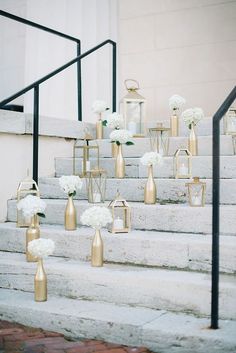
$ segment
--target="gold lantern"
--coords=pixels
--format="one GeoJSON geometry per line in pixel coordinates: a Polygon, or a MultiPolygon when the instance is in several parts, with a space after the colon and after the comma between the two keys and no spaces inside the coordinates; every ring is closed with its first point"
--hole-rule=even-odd
{"type": "Polygon", "coordinates": [[[176,179],[182,178],[184,179],[193,177],[192,176],[192,156],[188,149],[184,148],[180,148],[175,152],[174,157],[174,174],[176,179]]]}
{"type": "Polygon", "coordinates": [[[152,151],[157,152],[164,156],[166,156],[168,155],[169,145],[169,136],[170,128],[166,128],[162,126],[162,123],[160,123],[158,127],[154,128],[149,128],[149,133],[151,149],[152,151]]]}
{"type": "Polygon", "coordinates": [[[87,133],[86,132],[84,139],[80,139],[75,141],[74,147],[73,150],[73,173],[74,175],[78,175],[81,177],[85,177],[88,171],[95,169],[99,169],[99,147],[96,141],[94,140],[93,140],[92,136],[87,133]]]}
{"type": "Polygon", "coordinates": [[[224,130],[225,134],[227,134],[236,135],[236,107],[231,106],[224,117],[224,130]]]}
{"type": "Polygon", "coordinates": [[[110,232],[115,233],[127,233],[130,231],[131,227],[131,216],[130,207],[127,202],[126,200],[121,197],[119,192],[117,192],[117,194],[114,200],[110,202],[109,206],[107,207],[111,210],[113,221],[109,229],[110,232]]]}
{"type": "Polygon", "coordinates": [[[126,96],[122,99],[120,103],[121,107],[121,111],[123,112],[125,124],[125,128],[131,132],[134,137],[144,137],[146,134],[146,99],[137,92],[139,89],[139,84],[136,80],[128,79],[125,82],[125,86],[128,92],[126,96]],[[128,88],[127,82],[133,82],[128,88]]]}
{"type": "Polygon", "coordinates": [[[190,206],[195,207],[203,207],[205,204],[206,184],[205,182],[201,182],[199,178],[200,177],[193,177],[193,181],[188,183],[186,183],[186,185],[188,189],[189,202],[190,206]]]}
{"type": "Polygon", "coordinates": [[[106,185],[106,181],[107,175],[106,171],[102,169],[95,169],[87,172],[86,178],[87,190],[88,202],[91,203],[98,203],[105,202],[106,185]]]}
{"type": "MultiPolygon", "coordinates": [[[[27,177],[22,181],[19,184],[17,191],[17,202],[29,195],[38,196],[39,198],[39,189],[37,184],[34,180],[29,177],[28,173],[27,172],[27,177]]],[[[24,216],[22,210],[17,210],[17,227],[29,227],[31,223],[31,218],[27,219],[24,216]]],[[[38,216],[37,218],[37,224],[38,222],[38,216]]]]}

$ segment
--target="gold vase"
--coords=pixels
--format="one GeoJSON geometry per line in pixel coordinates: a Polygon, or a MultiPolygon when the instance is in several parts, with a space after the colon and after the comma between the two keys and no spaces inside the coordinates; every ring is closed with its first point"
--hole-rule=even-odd
{"type": "Polygon", "coordinates": [[[92,242],[91,255],[91,265],[94,267],[102,267],[103,265],[103,243],[100,230],[96,229],[95,232],[95,234],[92,242]]]}
{"type": "Polygon", "coordinates": [[[150,165],[148,167],[148,178],[145,186],[144,195],[144,203],[147,204],[155,204],[156,202],[156,185],[153,176],[153,167],[154,166],[150,165]]]}
{"type": "Polygon", "coordinates": [[[118,151],[115,164],[115,177],[118,178],[124,178],[125,174],[125,161],[122,152],[122,145],[119,145],[118,147],[118,151]]]}
{"type": "Polygon", "coordinates": [[[112,153],[112,157],[115,158],[117,157],[118,153],[118,147],[116,143],[114,142],[112,142],[111,145],[112,153]]]}
{"type": "Polygon", "coordinates": [[[28,243],[33,240],[38,239],[40,236],[40,230],[38,224],[38,217],[39,216],[35,215],[31,218],[31,223],[29,228],[26,231],[26,258],[27,262],[36,262],[38,261],[37,257],[32,256],[28,250],[28,243]]]}
{"type": "Polygon", "coordinates": [[[188,142],[188,148],[191,154],[194,156],[198,155],[198,142],[194,127],[194,124],[192,123],[190,128],[190,132],[188,142]]]}
{"type": "Polygon", "coordinates": [[[96,123],[96,138],[99,139],[103,139],[103,125],[102,120],[100,117],[99,119],[96,123]]]}
{"type": "Polygon", "coordinates": [[[70,231],[75,230],[76,230],[77,225],[76,218],[76,209],[74,205],[73,198],[72,196],[68,196],[68,199],[65,211],[65,229],[70,231]]]}
{"type": "Polygon", "coordinates": [[[36,274],[34,279],[35,293],[35,301],[40,302],[47,301],[47,277],[43,266],[43,262],[42,258],[39,258],[37,268],[36,274]]]}
{"type": "Polygon", "coordinates": [[[174,112],[170,119],[170,123],[171,135],[173,137],[179,136],[179,116],[178,118],[177,113],[174,112]]]}

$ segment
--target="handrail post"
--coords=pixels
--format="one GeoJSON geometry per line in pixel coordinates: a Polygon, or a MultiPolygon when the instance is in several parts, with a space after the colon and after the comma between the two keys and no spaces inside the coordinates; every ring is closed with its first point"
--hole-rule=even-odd
{"type": "Polygon", "coordinates": [[[34,99],[33,118],[33,179],[38,185],[38,148],[39,128],[39,85],[36,85],[34,88],[34,99]]]}
{"type": "MultiPolygon", "coordinates": [[[[77,97],[78,121],[82,121],[82,90],[81,73],[81,60],[78,60],[77,63],[77,97]]],[[[81,54],[81,41],[77,42],[77,56],[80,56],[81,54]]]]}
{"type": "Polygon", "coordinates": [[[117,85],[116,80],[117,75],[116,70],[116,43],[113,42],[112,53],[112,112],[116,112],[116,89],[117,85]]]}

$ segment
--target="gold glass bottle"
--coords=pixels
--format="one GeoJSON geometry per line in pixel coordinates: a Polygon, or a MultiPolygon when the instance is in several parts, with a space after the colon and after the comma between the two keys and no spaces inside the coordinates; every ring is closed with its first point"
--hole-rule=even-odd
{"type": "Polygon", "coordinates": [[[112,142],[111,145],[112,153],[112,157],[115,158],[117,157],[118,153],[118,147],[116,143],[114,142],[112,142]]]}
{"type": "Polygon", "coordinates": [[[96,123],[96,139],[103,139],[103,123],[101,117],[101,115],[96,123]]]}
{"type": "Polygon", "coordinates": [[[124,178],[125,176],[125,161],[122,152],[122,146],[121,143],[118,147],[118,151],[115,164],[115,177],[118,178],[124,178]]]}
{"type": "Polygon", "coordinates": [[[153,176],[153,167],[154,166],[150,165],[148,167],[148,178],[145,186],[144,193],[144,203],[147,204],[155,204],[156,202],[156,193],[157,195],[156,189],[156,185],[153,176]]]}
{"type": "Polygon", "coordinates": [[[190,128],[190,132],[188,142],[188,148],[190,152],[192,155],[193,156],[199,155],[198,154],[198,144],[197,137],[195,131],[194,124],[192,123],[190,128]]]}
{"type": "Polygon", "coordinates": [[[35,257],[29,253],[28,248],[28,243],[33,240],[38,239],[40,236],[40,230],[38,224],[38,217],[39,216],[35,215],[31,218],[31,223],[30,227],[26,230],[26,258],[27,262],[34,262],[38,261],[37,257],[35,257]]]}
{"type": "Polygon", "coordinates": [[[77,225],[76,218],[76,208],[75,208],[73,200],[73,196],[68,196],[68,199],[65,211],[65,229],[68,230],[76,230],[77,225]]]}
{"type": "Polygon", "coordinates": [[[170,123],[171,135],[173,137],[179,136],[179,118],[175,109],[173,112],[173,114],[170,119],[170,123]]]}
{"type": "Polygon", "coordinates": [[[34,279],[35,293],[35,301],[40,302],[47,301],[47,277],[43,266],[43,262],[42,258],[39,258],[37,268],[36,274],[34,279]]]}
{"type": "Polygon", "coordinates": [[[102,267],[103,265],[103,243],[100,230],[96,229],[95,232],[95,234],[92,242],[91,255],[91,265],[94,267],[102,267]]]}

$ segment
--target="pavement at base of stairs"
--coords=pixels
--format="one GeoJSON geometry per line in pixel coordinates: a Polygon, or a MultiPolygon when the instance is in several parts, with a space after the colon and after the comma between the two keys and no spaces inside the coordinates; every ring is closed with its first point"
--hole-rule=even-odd
{"type": "Polygon", "coordinates": [[[24,326],[20,324],[0,320],[0,353],[97,353],[153,353],[144,347],[133,347],[123,346],[98,340],[85,340],[75,341],[69,340],[61,334],[43,330],[39,328],[35,328],[24,326]]]}

